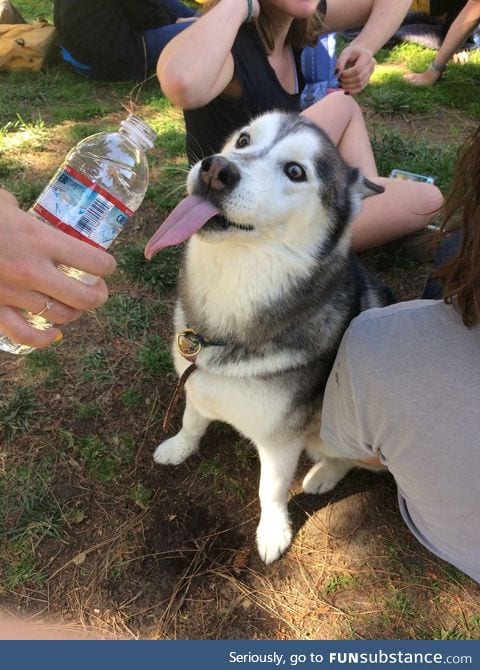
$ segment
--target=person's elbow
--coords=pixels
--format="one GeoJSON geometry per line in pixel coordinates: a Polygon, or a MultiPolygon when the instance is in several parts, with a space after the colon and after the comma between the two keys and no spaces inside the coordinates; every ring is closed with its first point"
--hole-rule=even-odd
{"type": "Polygon", "coordinates": [[[183,109],[190,109],[198,107],[205,103],[201,99],[196,90],[195,83],[183,68],[176,67],[169,63],[162,63],[160,58],[157,68],[157,77],[163,94],[169,99],[171,103],[183,109]]]}

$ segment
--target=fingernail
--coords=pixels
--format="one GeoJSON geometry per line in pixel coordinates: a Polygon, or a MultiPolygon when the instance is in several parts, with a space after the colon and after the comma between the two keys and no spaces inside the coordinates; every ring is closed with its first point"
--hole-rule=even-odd
{"type": "Polygon", "coordinates": [[[64,337],[62,332],[61,332],[55,337],[54,342],[58,342],[62,340],[63,338],[64,337]]]}

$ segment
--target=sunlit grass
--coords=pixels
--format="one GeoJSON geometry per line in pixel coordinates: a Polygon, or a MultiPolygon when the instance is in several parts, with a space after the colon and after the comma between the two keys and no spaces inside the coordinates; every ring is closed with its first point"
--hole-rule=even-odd
{"type": "Polygon", "coordinates": [[[41,150],[44,146],[48,135],[45,123],[41,118],[31,121],[25,121],[18,112],[15,121],[10,121],[0,128],[0,151],[14,151],[27,147],[31,149],[41,150]]]}
{"type": "Polygon", "coordinates": [[[46,19],[52,21],[53,17],[53,4],[52,0],[15,0],[14,4],[19,10],[25,19],[30,22],[35,20],[41,17],[46,19]]]}
{"type": "Polygon", "coordinates": [[[422,72],[431,64],[436,52],[412,43],[403,43],[390,50],[383,50],[376,56],[378,64],[372,76],[370,85],[358,96],[361,103],[379,113],[388,115],[399,114],[428,114],[435,109],[437,114],[439,106],[448,109],[456,109],[464,111],[472,118],[480,119],[480,97],[472,95],[472,91],[480,85],[480,50],[471,50],[469,62],[463,66],[450,62],[442,80],[431,86],[425,87],[414,87],[403,80],[402,75],[409,71],[422,72]]]}

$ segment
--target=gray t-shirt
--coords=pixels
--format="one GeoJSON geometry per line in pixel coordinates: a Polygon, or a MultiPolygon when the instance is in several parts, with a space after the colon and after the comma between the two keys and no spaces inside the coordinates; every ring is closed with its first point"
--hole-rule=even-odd
{"type": "Polygon", "coordinates": [[[401,511],[405,521],[416,538],[431,551],[480,583],[480,324],[468,330],[452,306],[439,301],[418,300],[366,311],[352,322],[343,339],[327,385],[323,407],[321,436],[327,445],[337,450],[342,457],[359,460],[379,455],[396,480],[401,511]]]}

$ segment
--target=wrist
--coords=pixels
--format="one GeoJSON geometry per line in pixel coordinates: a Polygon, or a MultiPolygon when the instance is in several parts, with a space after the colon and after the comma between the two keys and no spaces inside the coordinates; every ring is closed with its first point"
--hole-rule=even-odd
{"type": "Polygon", "coordinates": [[[347,44],[344,50],[348,48],[353,48],[367,52],[373,57],[374,53],[370,45],[365,43],[359,36],[357,39],[351,41],[350,44],[347,44]]]}
{"type": "Polygon", "coordinates": [[[442,75],[446,68],[446,64],[440,65],[436,63],[433,61],[430,65],[429,69],[436,73],[438,75],[442,75]]]}

